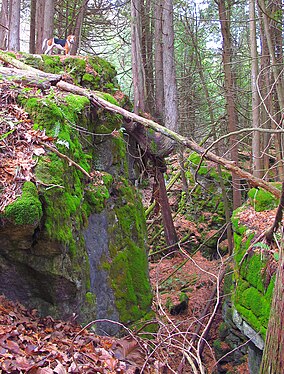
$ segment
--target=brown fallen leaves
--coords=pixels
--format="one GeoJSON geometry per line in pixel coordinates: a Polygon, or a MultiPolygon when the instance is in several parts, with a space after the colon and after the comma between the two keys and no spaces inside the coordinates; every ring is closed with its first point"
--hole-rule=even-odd
{"type": "Polygon", "coordinates": [[[1,196],[0,205],[0,212],[4,210],[6,206],[14,201],[21,193],[22,185],[25,181],[29,181],[33,179],[33,169],[37,161],[35,157],[45,153],[44,149],[38,142],[52,140],[42,131],[33,129],[33,124],[26,112],[16,104],[15,98],[16,92],[3,84],[0,87],[0,178],[0,192],[1,196]]]}
{"type": "MultiPolygon", "coordinates": [[[[49,317],[39,318],[35,310],[29,311],[18,303],[13,303],[0,295],[0,373],[9,373],[45,374],[86,373],[123,373],[128,374],[139,373],[145,362],[147,355],[147,351],[140,341],[133,336],[129,336],[119,339],[98,336],[94,333],[90,332],[71,321],[66,323],[49,317]]],[[[156,373],[146,366],[144,373],[156,373]]]]}

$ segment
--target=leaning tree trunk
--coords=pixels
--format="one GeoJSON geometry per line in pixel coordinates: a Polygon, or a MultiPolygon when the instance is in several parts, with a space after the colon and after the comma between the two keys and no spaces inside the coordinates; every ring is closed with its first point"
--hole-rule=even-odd
{"type": "Polygon", "coordinates": [[[161,209],[164,231],[166,242],[168,249],[177,249],[177,244],[178,240],[177,236],[173,222],[171,211],[168,199],[167,194],[164,178],[164,175],[162,171],[159,166],[156,166],[155,171],[155,180],[158,188],[157,195],[157,201],[161,209]]]}
{"type": "MultiPolygon", "coordinates": [[[[161,154],[159,154],[159,146],[161,137],[169,137],[182,146],[191,149],[214,163],[219,164],[230,172],[238,174],[240,178],[248,180],[253,187],[260,187],[270,192],[277,198],[281,198],[281,192],[271,184],[262,179],[253,176],[253,175],[237,166],[235,163],[217,155],[207,149],[207,150],[193,141],[166,128],[153,121],[140,116],[128,111],[105,100],[98,96],[95,91],[90,91],[60,80],[56,85],[59,89],[79,95],[87,97],[93,106],[98,106],[114,113],[121,114],[125,119],[125,127],[131,136],[135,136],[138,129],[130,125],[132,121],[140,123],[146,131],[141,133],[142,149],[151,149],[151,143],[155,142],[156,146],[152,149],[154,157],[163,157],[163,149],[161,150],[161,154]],[[147,129],[154,130],[155,134],[151,138],[152,130],[147,133],[147,129]],[[145,143],[146,148],[142,147],[145,143]],[[150,142],[149,138],[154,140],[150,142]]],[[[8,63],[14,66],[34,72],[34,77],[43,73],[39,70],[35,69],[0,51],[0,60],[8,63]]],[[[245,129],[250,132],[255,129],[245,129]]],[[[41,86],[41,80],[37,83],[41,86]]],[[[269,132],[274,133],[274,131],[266,130],[269,132]]]]}

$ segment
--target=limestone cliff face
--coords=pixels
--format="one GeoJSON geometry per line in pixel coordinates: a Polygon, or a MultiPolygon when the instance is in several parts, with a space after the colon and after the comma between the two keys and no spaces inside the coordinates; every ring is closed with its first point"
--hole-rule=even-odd
{"type": "MultiPolygon", "coordinates": [[[[23,184],[22,195],[9,205],[1,215],[0,238],[0,292],[14,300],[18,300],[29,307],[36,308],[43,314],[50,314],[55,317],[68,318],[76,314],[79,320],[86,322],[97,319],[107,319],[128,323],[136,321],[145,316],[150,311],[151,299],[146,248],[146,228],[143,208],[139,194],[129,182],[126,147],[123,135],[121,118],[101,110],[92,111],[88,99],[73,95],[63,95],[54,88],[43,94],[38,94],[33,91],[20,92],[17,101],[29,114],[35,129],[42,130],[50,137],[59,152],[66,155],[91,175],[91,180],[75,166],[51,150],[46,149],[44,154],[38,156],[33,179],[23,184]]],[[[78,69],[77,79],[85,82],[98,84],[98,76],[103,76],[101,88],[114,87],[114,69],[109,69],[113,77],[101,72],[87,72],[83,68],[84,60],[79,59],[78,67],[71,58],[69,63],[73,72],[78,69]]],[[[118,329],[116,325],[106,322],[97,325],[98,332],[114,334],[118,329]]],[[[49,66],[57,67],[58,59],[48,56],[49,66]]],[[[111,95],[104,93],[106,99],[114,100],[111,95]]]]}

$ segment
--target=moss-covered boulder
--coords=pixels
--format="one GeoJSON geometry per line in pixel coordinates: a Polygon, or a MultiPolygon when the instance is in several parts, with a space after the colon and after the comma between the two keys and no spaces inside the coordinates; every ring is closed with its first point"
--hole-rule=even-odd
{"type": "Polygon", "coordinates": [[[266,272],[270,256],[269,251],[263,243],[259,243],[259,249],[256,243],[254,249],[252,249],[248,255],[247,252],[255,233],[252,229],[241,222],[238,216],[244,207],[243,207],[234,212],[232,221],[233,223],[235,247],[234,252],[235,258],[234,281],[236,285],[232,297],[233,307],[242,319],[250,326],[264,339],[266,334],[267,327],[270,311],[270,307],[274,283],[274,276],[268,279],[266,272]],[[260,250],[263,246],[264,250],[260,250]]]}
{"type": "Polygon", "coordinates": [[[33,55],[22,53],[21,56],[21,61],[35,68],[43,71],[47,73],[60,74],[72,80],[74,84],[95,90],[113,93],[119,89],[118,83],[116,77],[116,71],[113,65],[98,56],[70,56],[70,57],[54,55],[33,55]]]}
{"type": "MultiPolygon", "coordinates": [[[[33,122],[34,130],[43,130],[50,146],[56,147],[58,152],[54,152],[48,148],[38,156],[33,179],[23,184],[22,193],[13,203],[9,204],[1,215],[0,240],[0,292],[31,307],[37,308],[42,314],[50,314],[55,317],[67,318],[77,314],[79,321],[86,322],[99,318],[118,321],[128,324],[145,317],[150,311],[152,298],[149,280],[146,247],[146,225],[140,196],[128,180],[128,169],[121,117],[110,114],[103,110],[92,111],[88,99],[74,95],[63,95],[54,88],[42,95],[36,95],[34,91],[24,90],[18,97],[18,103],[29,115],[33,122]]],[[[115,334],[118,330],[118,326],[108,321],[97,325],[98,332],[115,334]]],[[[98,73],[109,82],[114,73],[111,68],[107,73],[104,69],[108,64],[96,59],[96,63],[101,69],[98,73]]],[[[86,68],[78,65],[77,76],[86,74],[86,68]]],[[[59,63],[57,59],[52,69],[57,69],[59,63]]],[[[70,63],[74,67],[66,58],[64,64],[70,63]]],[[[114,100],[110,95],[106,99],[114,100]]],[[[95,62],[91,62],[94,69],[95,62]]]]}
{"type": "MultiPolygon", "coordinates": [[[[256,212],[271,210],[277,207],[279,201],[269,192],[261,188],[253,188],[249,190],[248,195],[249,201],[251,206],[254,208],[256,212]]],[[[272,183],[273,186],[281,190],[281,184],[280,182],[279,182],[272,183]]]]}
{"type": "Polygon", "coordinates": [[[266,335],[275,280],[275,273],[277,266],[277,257],[274,249],[270,248],[263,240],[255,241],[263,231],[268,229],[272,223],[276,210],[267,212],[271,209],[276,207],[278,203],[277,199],[269,193],[261,189],[252,188],[248,193],[248,202],[233,212],[232,223],[234,234],[234,265],[229,277],[227,276],[224,284],[223,319],[219,334],[219,347],[216,351],[220,358],[225,354],[232,351],[232,354],[227,355],[225,360],[221,360],[223,366],[232,361],[241,361],[248,358],[250,372],[258,373],[266,335]],[[219,348],[223,346],[227,347],[226,351],[219,348]],[[238,347],[243,347],[239,350],[234,351],[238,347]],[[238,351],[238,358],[234,353],[238,351]]]}

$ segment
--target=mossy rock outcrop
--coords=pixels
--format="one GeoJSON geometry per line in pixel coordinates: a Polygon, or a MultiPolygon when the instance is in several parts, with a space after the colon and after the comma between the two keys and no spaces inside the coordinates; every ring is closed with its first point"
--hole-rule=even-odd
{"type": "MultiPolygon", "coordinates": [[[[112,115],[103,110],[91,111],[89,100],[79,96],[58,94],[57,89],[51,89],[43,95],[36,96],[32,91],[26,90],[18,96],[18,104],[28,112],[34,124],[34,129],[44,130],[46,135],[52,139],[58,151],[64,154],[91,175],[91,178],[59,155],[49,150],[37,157],[37,164],[34,170],[34,180],[23,183],[22,195],[9,205],[1,215],[0,240],[0,292],[31,307],[36,308],[43,314],[49,314],[55,317],[68,318],[76,313],[79,321],[84,322],[100,318],[118,321],[128,324],[145,317],[151,310],[152,295],[148,275],[148,268],[146,248],[146,227],[140,195],[128,180],[128,169],[121,117],[117,115],[112,115]]],[[[97,87],[105,86],[115,84],[114,71],[107,62],[96,58],[87,60],[94,67],[95,59],[100,68],[99,73],[100,81],[97,87]]],[[[118,326],[109,322],[105,322],[97,325],[97,332],[114,334],[119,330],[118,326]]],[[[82,82],[86,70],[84,63],[74,68],[75,62],[66,58],[63,65],[70,64],[82,82]]],[[[55,56],[47,57],[43,56],[43,61],[53,61],[51,70],[56,71],[62,69],[61,62],[55,56]]]]}
{"type": "MultiPolygon", "coordinates": [[[[235,211],[232,219],[234,232],[235,250],[234,248],[235,262],[234,283],[236,285],[232,296],[233,307],[239,315],[239,317],[255,330],[256,334],[260,334],[263,339],[265,339],[269,316],[273,290],[274,286],[274,275],[268,282],[266,274],[267,265],[269,258],[269,253],[265,254],[265,251],[257,250],[257,244],[255,244],[255,250],[251,250],[249,255],[245,255],[255,234],[251,229],[239,221],[238,216],[238,212],[246,207],[242,207],[235,211]]],[[[262,248],[262,242],[258,245],[262,248]]]]}
{"type": "MultiPolygon", "coordinates": [[[[231,200],[231,175],[226,171],[222,170],[220,175],[216,167],[216,165],[205,160],[201,161],[201,156],[194,152],[187,159],[187,166],[185,174],[190,185],[189,194],[182,192],[179,204],[179,212],[185,216],[190,221],[195,223],[199,234],[197,237],[190,233],[187,237],[189,250],[194,252],[198,247],[205,257],[212,258],[216,257],[216,250],[220,235],[219,230],[225,223],[225,215],[224,200],[222,195],[222,191],[220,183],[220,178],[222,178],[226,191],[229,203],[231,200]],[[198,183],[196,184],[196,179],[198,183]]],[[[225,232],[222,239],[225,239],[225,232]]],[[[233,209],[230,205],[228,209],[233,209]]]]}
{"type": "MultiPolygon", "coordinates": [[[[216,351],[220,358],[228,352],[233,351],[222,362],[223,366],[228,362],[232,361],[241,363],[247,356],[251,373],[258,373],[266,335],[275,280],[275,272],[277,265],[273,253],[265,242],[257,242],[252,245],[252,241],[259,234],[257,225],[261,220],[265,222],[267,212],[278,205],[278,201],[274,196],[265,190],[252,188],[248,193],[248,202],[233,212],[232,223],[234,234],[234,267],[225,282],[223,306],[223,323],[219,335],[219,343],[227,347],[227,351],[220,349],[216,351]],[[238,347],[243,347],[237,351],[237,357],[234,350],[238,347]],[[245,344],[249,339],[249,345],[245,344]],[[255,215],[259,217],[254,219],[255,215]]],[[[277,187],[282,185],[277,183],[277,187]]]]}
{"type": "Polygon", "coordinates": [[[73,56],[43,55],[33,55],[22,53],[21,56],[21,61],[35,68],[43,71],[47,73],[66,75],[77,85],[94,90],[98,90],[106,92],[113,93],[119,89],[114,66],[105,60],[97,56],[73,56]]]}

